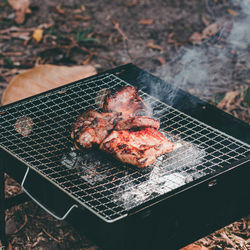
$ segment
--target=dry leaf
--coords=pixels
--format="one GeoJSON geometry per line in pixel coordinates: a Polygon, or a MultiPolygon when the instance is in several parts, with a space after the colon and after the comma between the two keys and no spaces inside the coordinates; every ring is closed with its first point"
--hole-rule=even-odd
{"type": "Polygon", "coordinates": [[[200,43],[204,38],[204,36],[198,32],[194,32],[190,37],[189,40],[193,43],[200,43]]]}
{"type": "Polygon", "coordinates": [[[218,32],[219,28],[219,24],[218,23],[214,23],[209,25],[202,31],[202,34],[198,32],[195,32],[190,36],[189,41],[193,42],[194,43],[199,43],[204,39],[209,38],[209,37],[214,35],[218,32]]]}
{"type": "Polygon", "coordinates": [[[8,250],[13,250],[12,244],[9,242],[8,245],[8,250]]]}
{"type": "Polygon", "coordinates": [[[92,66],[88,65],[80,66],[66,67],[68,66],[44,65],[39,65],[18,75],[13,78],[8,86],[3,93],[1,103],[5,105],[25,98],[63,85],[86,77],[96,74],[96,69],[92,66]]]}
{"type": "Polygon", "coordinates": [[[38,28],[39,29],[35,29],[32,36],[36,41],[38,44],[40,42],[43,36],[43,30],[38,28]]]}
{"type": "Polygon", "coordinates": [[[87,15],[84,16],[80,15],[76,15],[78,14],[74,15],[74,19],[79,20],[87,21],[91,19],[91,17],[87,15]]]}
{"type": "Polygon", "coordinates": [[[166,63],[165,59],[163,57],[159,56],[158,58],[157,56],[157,60],[162,64],[160,65],[165,65],[166,63]]]}
{"type": "Polygon", "coordinates": [[[171,32],[168,36],[168,40],[167,40],[169,44],[175,44],[173,45],[177,46],[180,44],[174,39],[173,38],[176,34],[173,32],[171,32]]]}
{"type": "Polygon", "coordinates": [[[91,60],[94,54],[95,53],[91,53],[91,51],[88,56],[85,60],[80,63],[83,65],[84,65],[88,64],[91,60]]]}
{"type": "Polygon", "coordinates": [[[229,91],[231,92],[227,92],[223,99],[217,104],[217,107],[221,109],[223,108],[227,108],[232,104],[235,102],[235,98],[239,95],[239,92],[237,91],[229,91]]]}
{"type": "Polygon", "coordinates": [[[29,9],[30,1],[28,0],[8,0],[8,2],[12,8],[16,11],[16,17],[15,19],[16,23],[21,24],[23,23],[25,19],[25,15],[28,13],[31,13],[31,10],[29,9]]]}
{"type": "Polygon", "coordinates": [[[201,246],[195,244],[191,244],[185,247],[180,249],[181,250],[209,250],[207,247],[201,246]]]}
{"type": "Polygon", "coordinates": [[[56,6],[56,11],[60,14],[65,15],[66,14],[65,10],[61,8],[61,4],[60,4],[56,6]]]}
{"type": "Polygon", "coordinates": [[[12,32],[11,34],[10,32],[10,37],[13,38],[15,38],[25,40],[29,40],[30,38],[30,33],[28,32],[12,32]]]}
{"type": "Polygon", "coordinates": [[[155,44],[151,41],[147,43],[147,47],[151,48],[152,49],[160,50],[160,51],[164,52],[164,49],[160,46],[155,44]]]}
{"type": "Polygon", "coordinates": [[[134,0],[126,4],[128,8],[129,7],[133,7],[137,5],[137,0],[134,0]]]}
{"type": "Polygon", "coordinates": [[[218,32],[219,28],[219,24],[218,23],[214,23],[209,25],[203,30],[202,35],[204,35],[205,37],[209,37],[214,35],[218,32]]]}
{"type": "Polygon", "coordinates": [[[140,19],[138,23],[141,24],[148,25],[152,25],[154,21],[153,19],[141,19],[141,21],[140,19]]]}
{"type": "Polygon", "coordinates": [[[206,26],[210,25],[210,21],[205,17],[207,16],[202,15],[202,21],[206,26]]]}
{"type": "Polygon", "coordinates": [[[86,7],[82,4],[81,6],[81,10],[82,12],[86,11],[86,7]]]}
{"type": "Polygon", "coordinates": [[[231,9],[228,9],[228,13],[233,16],[237,16],[240,14],[236,11],[231,9]]]}

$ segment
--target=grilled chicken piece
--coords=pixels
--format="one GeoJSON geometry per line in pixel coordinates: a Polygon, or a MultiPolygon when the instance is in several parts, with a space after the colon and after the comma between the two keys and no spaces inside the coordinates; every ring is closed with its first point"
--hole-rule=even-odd
{"type": "Polygon", "coordinates": [[[174,149],[174,144],[170,141],[165,138],[160,132],[153,128],[147,128],[137,131],[130,131],[124,130],[118,131],[114,130],[100,145],[100,149],[104,151],[112,154],[122,162],[131,164],[140,167],[145,167],[155,162],[157,157],[174,149]]]}
{"type": "Polygon", "coordinates": [[[122,113],[122,116],[125,117],[139,115],[142,113],[145,113],[146,109],[146,107],[141,98],[139,97],[138,92],[136,88],[131,86],[125,86],[113,94],[111,93],[109,94],[104,98],[103,109],[104,112],[109,112],[122,113]]]}
{"type": "Polygon", "coordinates": [[[156,120],[152,118],[145,116],[137,116],[133,117],[130,117],[126,119],[121,119],[123,120],[118,121],[114,129],[117,130],[122,130],[139,129],[145,128],[147,127],[154,128],[157,130],[159,129],[160,125],[160,123],[156,120]]]}
{"type": "Polygon", "coordinates": [[[71,135],[72,139],[75,141],[75,145],[79,150],[79,146],[81,146],[85,148],[91,148],[93,144],[100,144],[107,136],[109,131],[113,129],[117,115],[114,113],[98,113],[97,111],[91,110],[86,112],[79,116],[73,127],[71,135]]]}

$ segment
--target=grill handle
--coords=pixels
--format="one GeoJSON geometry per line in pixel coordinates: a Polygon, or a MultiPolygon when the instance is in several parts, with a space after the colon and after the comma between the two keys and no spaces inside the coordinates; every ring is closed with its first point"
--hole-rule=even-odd
{"type": "Polygon", "coordinates": [[[29,168],[28,167],[21,183],[21,186],[24,192],[38,205],[48,213],[52,216],[58,220],[62,221],[63,220],[66,218],[73,208],[77,208],[78,206],[76,204],[72,205],[64,215],[60,217],[56,215],[49,210],[36,199],[28,192],[24,186],[25,181],[27,176],[29,172],[29,168]]]}

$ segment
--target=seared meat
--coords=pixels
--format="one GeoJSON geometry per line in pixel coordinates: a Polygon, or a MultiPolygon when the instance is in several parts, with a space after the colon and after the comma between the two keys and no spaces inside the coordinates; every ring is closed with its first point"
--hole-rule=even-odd
{"type": "Polygon", "coordinates": [[[94,144],[100,144],[106,137],[111,129],[113,129],[115,123],[115,119],[117,119],[117,115],[114,113],[98,113],[97,111],[91,110],[89,111],[84,113],[80,116],[78,118],[73,127],[71,135],[72,139],[75,141],[75,145],[78,149],[80,145],[81,146],[85,148],[91,148],[93,143],[94,144]]]}
{"type": "Polygon", "coordinates": [[[106,96],[104,100],[103,109],[104,112],[110,112],[121,113],[123,117],[133,116],[136,115],[140,115],[141,112],[145,112],[146,107],[141,98],[139,97],[138,92],[136,88],[131,86],[126,86],[112,94],[111,93],[106,96]]]}
{"type": "Polygon", "coordinates": [[[155,162],[156,158],[161,155],[168,152],[172,151],[174,148],[174,144],[165,138],[160,132],[153,128],[147,128],[137,131],[131,131],[123,130],[119,131],[113,130],[109,136],[100,144],[100,149],[106,152],[113,154],[117,158],[123,162],[127,163],[141,167],[145,167],[155,162]]]}
{"type": "Polygon", "coordinates": [[[158,121],[145,115],[147,111],[146,107],[142,100],[139,96],[136,88],[131,86],[126,86],[112,94],[110,93],[105,96],[103,104],[103,114],[93,110],[86,112],[79,116],[73,127],[71,135],[76,147],[91,148],[93,144],[100,144],[100,149],[108,153],[112,154],[118,159],[125,163],[127,163],[141,167],[145,167],[155,162],[157,157],[174,149],[174,144],[163,136],[164,135],[158,131],[160,124],[158,121]]]}
{"type": "Polygon", "coordinates": [[[129,117],[129,118],[118,121],[114,129],[117,130],[125,130],[136,129],[140,129],[148,127],[154,128],[158,130],[160,126],[160,123],[156,120],[152,118],[145,116],[136,116],[134,117],[129,117]]]}

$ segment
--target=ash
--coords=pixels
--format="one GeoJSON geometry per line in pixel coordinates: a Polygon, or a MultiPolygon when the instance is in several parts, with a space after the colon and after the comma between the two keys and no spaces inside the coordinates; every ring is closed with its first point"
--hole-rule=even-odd
{"type": "Polygon", "coordinates": [[[69,169],[71,170],[75,170],[79,176],[81,178],[87,182],[92,185],[95,185],[102,181],[107,177],[107,173],[103,172],[106,167],[100,162],[104,163],[103,159],[101,159],[100,154],[95,151],[87,150],[81,151],[81,152],[72,147],[69,152],[65,153],[62,158],[61,163],[69,169]]]}
{"type": "Polygon", "coordinates": [[[147,180],[141,183],[137,184],[129,177],[123,179],[123,184],[117,191],[114,196],[114,201],[125,208],[127,210],[137,206],[144,202],[164,194],[173,190],[204,175],[204,173],[197,171],[196,165],[197,166],[202,163],[202,159],[203,159],[205,155],[205,151],[190,143],[180,140],[176,142],[176,149],[170,153],[162,156],[157,159],[157,161],[152,168],[147,180]]]}
{"type": "Polygon", "coordinates": [[[79,151],[73,147],[62,156],[61,164],[71,171],[75,171],[80,178],[95,188],[96,185],[102,184],[104,188],[112,184],[114,192],[108,198],[113,202],[127,210],[137,206],[151,199],[167,193],[192,181],[206,174],[196,168],[202,165],[202,161],[206,154],[204,149],[200,148],[196,145],[168,134],[161,131],[167,138],[175,143],[175,149],[170,153],[160,156],[153,165],[143,169],[140,169],[133,166],[125,165],[102,152],[96,149],[79,151]]]}

